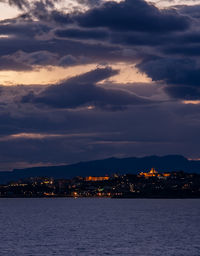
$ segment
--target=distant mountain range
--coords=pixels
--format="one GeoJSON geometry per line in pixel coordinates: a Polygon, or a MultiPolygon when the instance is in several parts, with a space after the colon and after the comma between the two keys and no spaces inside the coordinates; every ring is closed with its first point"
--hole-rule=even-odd
{"type": "Polygon", "coordinates": [[[177,155],[170,155],[161,157],[157,156],[150,156],[139,158],[135,157],[125,158],[111,158],[100,160],[90,161],[86,162],[82,162],[75,164],[58,166],[38,167],[22,169],[15,169],[11,172],[0,172],[0,184],[4,184],[8,182],[30,177],[50,177],[58,179],[59,178],[71,178],[77,176],[97,176],[110,175],[115,173],[124,174],[135,174],[141,171],[148,171],[152,167],[161,172],[182,171],[192,173],[200,173],[200,161],[189,160],[183,156],[177,155]]]}

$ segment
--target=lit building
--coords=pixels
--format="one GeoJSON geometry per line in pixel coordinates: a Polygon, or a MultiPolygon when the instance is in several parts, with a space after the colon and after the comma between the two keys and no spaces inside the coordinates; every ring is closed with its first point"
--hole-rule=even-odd
{"type": "Polygon", "coordinates": [[[148,172],[141,172],[140,171],[139,176],[147,178],[153,177],[164,178],[170,177],[171,174],[169,173],[164,173],[160,174],[153,168],[148,172]]]}
{"type": "Polygon", "coordinates": [[[149,171],[151,172],[139,172],[141,173],[138,175],[143,176],[146,178],[159,176],[158,175],[158,172],[153,168],[149,171]]]}
{"type": "Polygon", "coordinates": [[[96,177],[88,176],[90,177],[86,177],[85,180],[88,181],[105,181],[109,180],[109,177],[108,176],[102,177],[96,177]]]}
{"type": "Polygon", "coordinates": [[[170,177],[172,175],[169,173],[163,173],[163,175],[162,173],[163,177],[170,177]]]}

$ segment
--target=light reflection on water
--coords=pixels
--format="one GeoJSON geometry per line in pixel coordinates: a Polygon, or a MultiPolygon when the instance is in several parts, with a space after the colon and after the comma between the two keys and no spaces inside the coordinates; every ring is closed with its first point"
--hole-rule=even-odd
{"type": "Polygon", "coordinates": [[[54,199],[0,199],[0,225],[1,229],[0,238],[0,255],[17,256],[21,256],[25,255],[29,256],[76,255],[114,255],[159,256],[200,256],[200,199],[195,200],[145,199],[73,199],[58,198],[54,199]]]}

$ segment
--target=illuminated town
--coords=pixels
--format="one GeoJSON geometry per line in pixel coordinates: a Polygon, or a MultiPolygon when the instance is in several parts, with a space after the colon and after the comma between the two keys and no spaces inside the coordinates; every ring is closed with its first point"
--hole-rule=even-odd
{"type": "Polygon", "coordinates": [[[56,179],[44,177],[30,178],[13,182],[0,186],[0,197],[75,197],[73,198],[92,197],[125,198],[200,198],[200,174],[192,174],[181,172],[159,173],[153,168],[148,172],[138,172],[138,174],[128,174],[122,175],[114,174],[110,176],[100,177],[95,177],[91,176],[87,177],[75,177],[72,179],[56,179]]]}

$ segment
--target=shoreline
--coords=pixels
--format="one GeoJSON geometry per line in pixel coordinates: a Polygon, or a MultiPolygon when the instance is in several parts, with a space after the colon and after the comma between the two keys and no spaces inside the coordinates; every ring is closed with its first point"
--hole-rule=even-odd
{"type": "Polygon", "coordinates": [[[181,197],[157,197],[159,196],[151,197],[117,197],[97,197],[84,197],[78,196],[80,197],[66,196],[29,196],[31,197],[24,196],[26,197],[18,196],[0,196],[0,199],[38,199],[50,199],[55,198],[53,199],[60,198],[78,199],[112,199],[200,199],[200,196],[188,197],[185,196],[181,197]]]}

